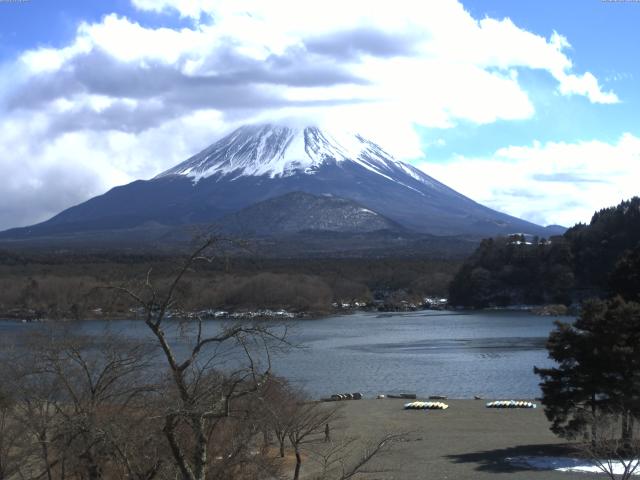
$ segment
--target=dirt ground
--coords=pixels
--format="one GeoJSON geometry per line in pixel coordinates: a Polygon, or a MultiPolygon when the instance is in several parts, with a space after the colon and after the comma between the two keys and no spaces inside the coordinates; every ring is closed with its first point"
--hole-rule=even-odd
{"type": "MultiPolygon", "coordinates": [[[[359,437],[364,442],[373,442],[387,433],[408,432],[407,438],[379,457],[371,466],[376,470],[385,470],[369,477],[379,479],[454,479],[458,480],[475,479],[537,479],[562,480],[606,478],[602,475],[533,470],[511,465],[505,458],[526,455],[562,456],[569,453],[568,447],[549,430],[549,425],[540,406],[536,409],[488,409],[483,400],[447,400],[450,409],[442,411],[404,410],[403,405],[407,401],[392,399],[343,401],[341,417],[331,425],[332,441],[338,441],[342,437],[359,437]]],[[[307,466],[307,475],[313,470],[307,466]]]]}

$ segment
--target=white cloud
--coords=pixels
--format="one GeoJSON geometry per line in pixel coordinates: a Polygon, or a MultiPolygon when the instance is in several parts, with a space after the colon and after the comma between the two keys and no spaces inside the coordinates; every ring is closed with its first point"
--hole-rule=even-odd
{"type": "Polygon", "coordinates": [[[216,1],[214,0],[132,0],[133,5],[137,8],[143,10],[159,12],[176,11],[183,17],[198,18],[205,12],[212,10],[214,8],[216,1]]]}
{"type": "Polygon", "coordinates": [[[563,95],[571,95],[573,94],[586,96],[593,103],[610,104],[619,103],[619,99],[615,93],[611,92],[603,92],[596,77],[588,71],[583,75],[565,74],[561,79],[559,90],[563,95]]]}
{"type": "Polygon", "coordinates": [[[419,166],[423,171],[482,204],[540,224],[560,224],[568,227],[578,222],[588,222],[595,211],[607,206],[612,206],[639,193],[637,180],[640,176],[640,138],[627,133],[623,135],[615,142],[609,143],[595,140],[575,143],[551,142],[543,144],[536,142],[528,146],[511,146],[499,149],[491,157],[473,158],[459,156],[444,164],[427,162],[422,162],[419,166]]]}
{"type": "Polygon", "coordinates": [[[518,78],[519,69],[542,69],[556,79],[560,95],[580,95],[595,103],[617,102],[614,92],[603,92],[596,77],[588,72],[574,72],[567,39],[555,32],[548,38],[522,29],[508,19],[474,19],[457,0],[426,2],[414,0],[326,0],[318,3],[295,0],[131,0],[135,8],[191,18],[188,28],[144,27],[132,19],[112,14],[95,23],[81,23],[73,42],[62,48],[41,48],[25,52],[15,64],[4,69],[12,76],[0,75],[0,132],[1,174],[16,174],[7,205],[30,203],[28,212],[12,215],[8,206],[0,220],[0,228],[31,223],[121,182],[148,177],[198,151],[236,123],[301,116],[316,123],[330,123],[371,136],[399,158],[422,157],[420,141],[413,126],[452,128],[462,120],[478,124],[531,118],[536,110],[518,78]],[[78,185],[72,198],[61,196],[54,202],[42,201],[53,168],[59,181],[78,185]]]}
{"type": "Polygon", "coordinates": [[[113,187],[139,179],[149,178],[153,173],[170,167],[192,155],[194,148],[201,149],[209,144],[211,136],[221,135],[227,128],[218,112],[201,111],[138,134],[115,131],[102,132],[84,131],[68,132],[46,142],[41,141],[46,135],[48,126],[46,115],[21,115],[8,119],[0,120],[0,170],[4,179],[0,209],[0,229],[28,225],[45,220],[71,206],[82,202],[113,187]],[[175,130],[185,128],[180,136],[174,136],[175,130]]]}
{"type": "Polygon", "coordinates": [[[591,73],[573,74],[571,61],[563,51],[570,46],[567,40],[555,32],[548,39],[517,27],[511,20],[486,18],[476,21],[454,0],[433,3],[408,0],[390,2],[355,0],[329,0],[311,3],[294,0],[234,0],[169,2],[162,0],[134,0],[134,5],[141,9],[160,11],[178,11],[182,16],[199,17],[203,11],[211,15],[212,21],[195,24],[192,28],[146,28],[127,18],[109,14],[100,23],[80,25],[75,43],[63,49],[42,49],[25,53],[21,60],[35,73],[65,68],[74,58],[100,49],[116,61],[134,65],[140,69],[159,61],[185,76],[220,75],[242,68],[252,62],[263,62],[296,49],[311,60],[310,67],[328,56],[328,64],[362,80],[360,85],[347,82],[319,85],[296,86],[294,77],[302,74],[301,70],[285,73],[276,89],[257,78],[251,88],[287,98],[294,102],[367,100],[373,103],[396,103],[399,109],[409,111],[412,122],[432,127],[453,126],[459,119],[478,123],[527,118],[534,114],[534,107],[518,82],[517,68],[546,69],[558,82],[558,91],[563,95],[581,95],[596,103],[611,103],[619,101],[614,93],[602,91],[596,78],[591,73]],[[362,27],[385,33],[388,41],[406,41],[407,35],[413,43],[405,54],[386,56],[363,50],[354,59],[309,52],[309,40],[340,34],[342,42],[349,42],[348,31],[356,33],[362,27]]]}

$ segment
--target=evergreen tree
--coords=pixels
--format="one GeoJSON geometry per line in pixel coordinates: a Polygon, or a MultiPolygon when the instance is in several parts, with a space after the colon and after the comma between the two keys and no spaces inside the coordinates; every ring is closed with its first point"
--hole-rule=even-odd
{"type": "Polygon", "coordinates": [[[640,243],[635,249],[626,251],[624,255],[619,259],[614,270],[611,275],[609,284],[612,291],[622,296],[625,300],[632,301],[640,301],[640,243]]]}
{"type": "Polygon", "coordinates": [[[484,240],[470,257],[463,264],[450,285],[449,299],[453,305],[477,307],[481,308],[494,305],[560,303],[569,304],[591,296],[606,297],[612,292],[620,294],[627,300],[640,301],[640,221],[640,197],[635,197],[618,205],[595,213],[589,225],[578,224],[571,228],[562,236],[556,236],[542,242],[538,240],[528,244],[521,235],[484,240]]]}
{"type": "Polygon", "coordinates": [[[584,303],[581,316],[572,324],[557,322],[555,330],[551,332],[547,345],[550,357],[558,363],[557,367],[544,369],[534,368],[535,373],[541,377],[541,385],[546,416],[552,422],[551,430],[562,437],[572,439],[590,430],[593,439],[596,434],[594,421],[600,412],[612,413],[620,419],[621,439],[631,441],[634,419],[640,415],[640,304],[625,301],[619,297],[613,300],[606,302],[592,300],[584,303]]]}

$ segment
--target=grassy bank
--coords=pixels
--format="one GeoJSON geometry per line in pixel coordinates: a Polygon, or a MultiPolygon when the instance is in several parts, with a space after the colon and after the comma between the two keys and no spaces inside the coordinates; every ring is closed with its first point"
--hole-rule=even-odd
{"type": "Polygon", "coordinates": [[[403,410],[405,400],[383,399],[376,400],[344,401],[341,420],[333,426],[336,439],[357,436],[366,442],[375,440],[387,432],[406,432],[408,437],[378,458],[372,468],[386,470],[375,477],[381,479],[439,479],[474,480],[492,479],[535,480],[563,480],[599,478],[592,475],[549,471],[537,471],[511,465],[505,458],[534,455],[560,456],[573,453],[571,448],[549,431],[548,423],[540,406],[536,409],[487,409],[483,400],[447,400],[450,409],[439,411],[403,410]]]}

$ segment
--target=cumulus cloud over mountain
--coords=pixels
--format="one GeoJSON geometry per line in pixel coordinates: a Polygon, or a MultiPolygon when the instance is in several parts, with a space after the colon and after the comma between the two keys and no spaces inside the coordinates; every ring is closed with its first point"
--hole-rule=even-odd
{"type": "Polygon", "coordinates": [[[292,0],[248,0],[196,1],[132,0],[132,5],[140,12],[156,14],[154,25],[139,21],[135,15],[110,14],[95,22],[78,24],[73,40],[62,46],[30,49],[2,67],[2,93],[0,97],[0,169],[9,181],[0,215],[0,228],[31,224],[115,185],[139,178],[148,178],[189,156],[239,124],[283,117],[299,117],[359,130],[375,139],[401,159],[421,159],[425,153],[415,127],[454,129],[460,122],[482,124],[531,118],[537,111],[530,95],[519,81],[523,70],[545,71],[554,82],[556,95],[582,97],[590,103],[608,104],[620,101],[616,94],[603,88],[594,74],[574,68],[567,39],[555,31],[547,37],[522,29],[507,18],[475,18],[457,1],[422,2],[400,0],[394,2],[348,1],[303,2],[292,0]],[[163,27],[163,18],[181,17],[181,27],[163,27]]]}

